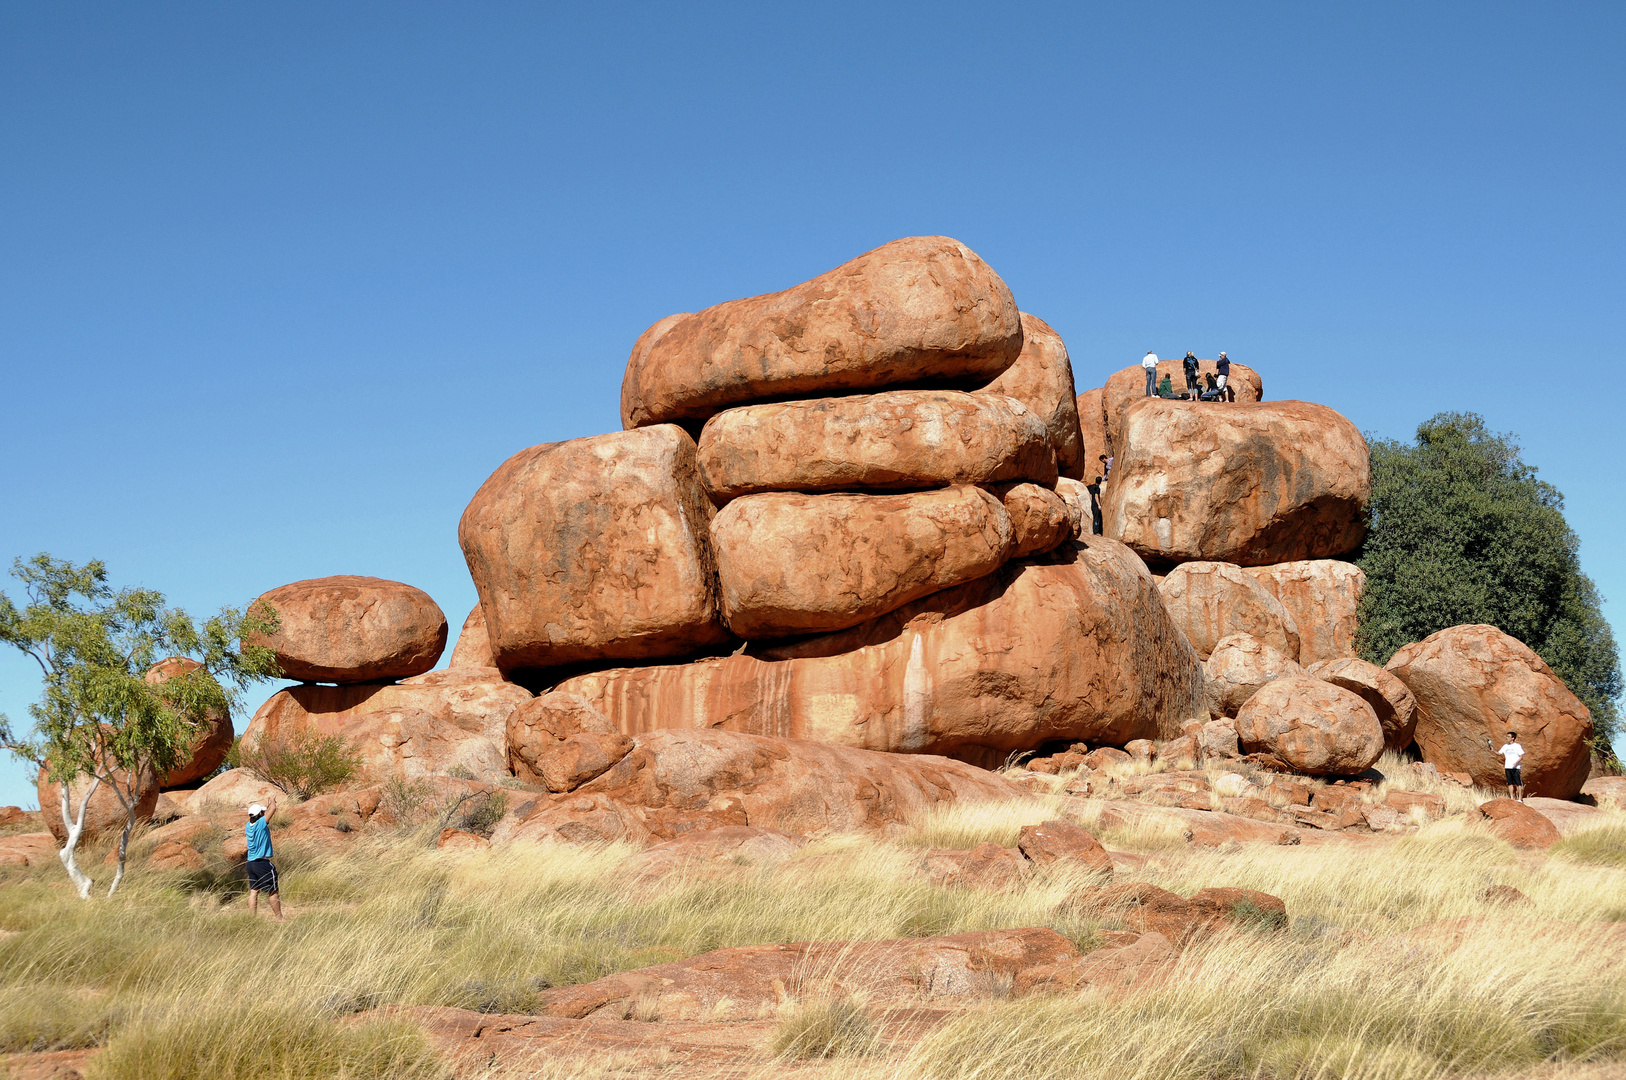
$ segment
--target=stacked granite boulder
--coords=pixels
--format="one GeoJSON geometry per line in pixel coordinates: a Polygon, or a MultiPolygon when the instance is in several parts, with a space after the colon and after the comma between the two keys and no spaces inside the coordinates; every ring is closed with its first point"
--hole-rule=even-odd
{"type": "Polygon", "coordinates": [[[659,320],[634,344],[622,388],[623,432],[527,448],[502,465],[469,503],[458,533],[476,587],[491,661],[512,679],[580,695],[626,735],[667,727],[717,728],[887,750],[942,753],[988,763],[1052,737],[1121,742],[1171,731],[1201,703],[1201,665],[1167,615],[1142,560],[1118,542],[1079,534],[1084,445],[1066,348],[1050,326],[1020,311],[1002,279],[968,248],[944,236],[898,240],[792,289],[659,320]]]}

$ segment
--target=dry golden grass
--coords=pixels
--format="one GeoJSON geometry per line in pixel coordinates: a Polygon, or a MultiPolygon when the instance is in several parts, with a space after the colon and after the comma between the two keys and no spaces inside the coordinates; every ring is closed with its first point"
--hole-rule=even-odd
{"type": "MultiPolygon", "coordinates": [[[[622,867],[631,849],[518,846],[481,855],[449,855],[400,838],[357,838],[346,853],[282,852],[290,924],[250,919],[230,877],[135,872],[114,901],[78,902],[54,868],[6,873],[0,900],[0,1015],[0,1050],[105,1046],[91,1074],[108,1078],[431,1077],[444,1072],[416,1030],[387,1020],[338,1021],[381,1004],[445,1004],[490,1011],[531,1011],[540,989],[734,945],[784,941],[874,939],[1045,924],[1087,943],[1095,926],[1053,916],[1059,901],[1088,878],[1048,872],[1007,893],[933,887],[913,875],[921,847],[1013,842],[1020,826],[1058,815],[1058,794],[1005,804],[947,810],[920,821],[903,843],[844,836],[814,843],[781,868],[741,866],[725,874],[640,882],[622,867]]],[[[817,1075],[1423,1078],[1521,1073],[1543,1061],[1626,1060],[1619,1017],[1626,1013],[1626,939],[1604,939],[1603,924],[1626,922],[1626,868],[1613,860],[1626,815],[1610,812],[1546,857],[1519,853],[1460,817],[1428,825],[1411,837],[1346,844],[1194,850],[1159,827],[1102,831],[1108,846],[1147,853],[1139,876],[1182,894],[1220,884],[1262,889],[1286,900],[1294,929],[1274,939],[1223,943],[1188,959],[1169,988],[1133,998],[996,1001],[907,1050],[825,1062],[817,1075]],[[1489,907],[1479,897],[1493,884],[1513,885],[1531,898],[1529,906],[1489,907]],[[1428,928],[1467,916],[1474,919],[1456,934],[1428,928]]],[[[783,1019],[787,1041],[799,1014],[813,1035],[841,1027],[809,1001],[783,1019]]],[[[598,1075],[560,1063],[536,1075],[598,1075]]]]}

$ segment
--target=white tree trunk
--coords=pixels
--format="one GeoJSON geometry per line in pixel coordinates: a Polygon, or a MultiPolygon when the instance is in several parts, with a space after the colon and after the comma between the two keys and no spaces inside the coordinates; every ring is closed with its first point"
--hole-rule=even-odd
{"type": "Polygon", "coordinates": [[[111,899],[121,883],[125,872],[126,859],[129,839],[136,823],[136,801],[134,793],[127,800],[124,792],[115,781],[109,781],[110,786],[126,810],[127,819],[119,841],[115,873],[106,896],[111,899]]]}
{"type": "Polygon", "coordinates": [[[77,815],[71,813],[68,783],[60,783],[59,788],[60,811],[67,835],[66,843],[59,853],[59,858],[82,899],[88,899],[94,882],[78,866],[75,860],[76,848],[83,831],[84,820],[91,798],[100,784],[99,778],[95,778],[83,797],[77,815]]]}

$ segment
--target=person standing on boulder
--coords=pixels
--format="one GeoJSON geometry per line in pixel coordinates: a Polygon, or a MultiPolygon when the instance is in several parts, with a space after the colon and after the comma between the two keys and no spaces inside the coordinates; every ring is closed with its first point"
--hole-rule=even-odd
{"type": "MultiPolygon", "coordinates": [[[[1516,733],[1509,730],[1506,734],[1508,742],[1495,751],[1504,757],[1505,778],[1508,789],[1508,797],[1522,803],[1524,799],[1524,789],[1520,764],[1525,753],[1524,749],[1517,741],[1516,733]]],[[[1487,747],[1491,745],[1491,740],[1486,738],[1487,747]]]]}
{"type": "Polygon", "coordinates": [[[1148,350],[1142,362],[1146,377],[1146,397],[1155,396],[1158,358],[1153,351],[1148,350]]]}
{"type": "Polygon", "coordinates": [[[269,809],[260,803],[248,807],[249,819],[245,827],[247,842],[247,868],[249,888],[249,914],[256,915],[259,892],[267,893],[272,914],[278,922],[285,922],[280,903],[277,875],[273,860],[274,854],[269,832],[268,818],[277,810],[277,802],[274,798],[269,809]]]}
{"type": "Polygon", "coordinates": [[[1225,351],[1221,350],[1216,361],[1217,385],[1222,392],[1222,399],[1234,402],[1234,392],[1229,386],[1230,362],[1225,351]]]}
{"type": "Polygon", "coordinates": [[[1200,399],[1201,392],[1201,383],[1199,377],[1199,361],[1189,349],[1183,360],[1183,366],[1187,392],[1192,403],[1200,399]]]}

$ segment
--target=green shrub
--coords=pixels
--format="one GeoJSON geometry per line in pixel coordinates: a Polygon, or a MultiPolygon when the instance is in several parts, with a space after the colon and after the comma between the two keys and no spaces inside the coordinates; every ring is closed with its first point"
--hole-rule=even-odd
{"type": "Polygon", "coordinates": [[[322,736],[306,730],[283,738],[245,747],[239,746],[236,751],[239,767],[244,768],[293,797],[302,800],[340,786],[355,774],[360,764],[360,757],[346,741],[338,736],[322,736]]]}

